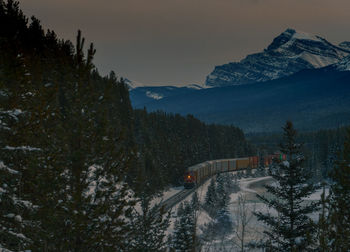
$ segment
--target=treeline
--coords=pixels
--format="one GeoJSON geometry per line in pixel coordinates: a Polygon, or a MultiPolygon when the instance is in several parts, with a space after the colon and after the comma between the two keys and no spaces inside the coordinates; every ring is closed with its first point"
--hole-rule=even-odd
{"type": "Polygon", "coordinates": [[[349,220],[350,214],[349,208],[350,196],[350,129],[348,129],[344,142],[342,150],[334,161],[331,171],[329,175],[330,180],[327,186],[323,182],[323,192],[320,200],[317,199],[311,200],[310,196],[320,188],[320,183],[316,183],[311,180],[313,171],[304,165],[305,157],[302,150],[302,144],[297,142],[297,133],[291,122],[287,122],[284,128],[283,140],[280,145],[280,151],[287,156],[287,160],[277,163],[272,171],[271,175],[276,182],[270,185],[265,185],[268,194],[261,194],[257,195],[258,199],[270,208],[268,212],[260,210],[255,213],[259,221],[263,222],[269,227],[263,231],[267,237],[256,245],[263,248],[267,251],[349,251],[350,247],[350,224],[349,220]],[[326,194],[326,186],[328,189],[328,194],[326,194]],[[319,219],[315,221],[318,214],[319,219]]]}
{"type": "MultiPolygon", "coordinates": [[[[328,129],[309,132],[301,132],[296,136],[296,141],[303,143],[303,152],[307,161],[305,165],[312,171],[313,179],[317,181],[328,180],[329,178],[330,172],[334,166],[334,163],[340,153],[344,143],[346,135],[347,127],[342,127],[335,129],[328,129]]],[[[273,152],[279,149],[279,144],[282,140],[282,133],[268,133],[252,134],[247,135],[247,139],[258,149],[258,153],[262,155],[273,152]]]]}
{"type": "Polygon", "coordinates": [[[190,166],[208,160],[224,158],[241,157],[252,153],[252,148],[246,141],[243,132],[239,129],[233,126],[207,125],[190,115],[186,117],[178,115],[167,114],[161,111],[152,113],[148,113],[144,110],[137,110],[134,112],[135,118],[135,137],[138,150],[140,154],[138,167],[142,169],[139,174],[143,174],[147,181],[159,189],[166,185],[179,185],[183,183],[183,177],[184,171],[190,166]]]}
{"type": "MultiPolygon", "coordinates": [[[[264,185],[267,193],[258,193],[257,197],[264,206],[255,204],[255,200],[249,202],[246,195],[239,193],[234,203],[229,201],[231,193],[237,193],[237,181],[240,175],[219,174],[210,181],[204,202],[199,202],[194,193],[191,203],[187,202],[179,208],[172,238],[170,242],[170,246],[180,251],[209,250],[254,251],[350,251],[350,212],[349,208],[350,196],[350,129],[348,129],[342,148],[334,162],[329,177],[328,183],[317,183],[312,180],[312,171],[307,167],[302,145],[297,140],[297,133],[291,122],[287,122],[284,128],[284,132],[280,147],[280,152],[286,155],[286,160],[282,161],[275,160],[268,172],[274,178],[274,183],[264,185]],[[198,209],[205,210],[212,219],[208,224],[197,226],[198,209]],[[261,224],[257,224],[252,218],[254,215],[261,224]],[[323,191],[320,196],[318,191],[323,187],[323,191]]],[[[262,175],[261,167],[255,172],[262,175]]]]}
{"type": "Polygon", "coordinates": [[[95,51],[92,43],[85,54],[84,49],[84,39],[79,31],[75,46],[69,41],[59,40],[53,31],[45,32],[36,18],[32,17],[30,23],[20,9],[17,2],[10,0],[6,2],[0,1],[0,38],[1,146],[0,158],[1,162],[0,189],[0,246],[17,252],[29,249],[36,251],[70,251],[123,250],[130,245],[125,243],[126,238],[133,235],[127,216],[132,212],[133,200],[129,198],[129,188],[124,182],[130,165],[133,161],[132,129],[130,129],[132,114],[127,88],[112,73],[106,77],[100,77],[92,62],[95,51]]]}
{"type": "MultiPolygon", "coordinates": [[[[125,251],[142,247],[144,236],[136,227],[146,225],[143,221],[155,226],[163,221],[149,211],[149,196],[143,193],[151,194],[171,184],[181,184],[183,171],[190,165],[209,159],[248,155],[251,150],[240,130],[234,127],[204,124],[190,116],[167,115],[161,112],[148,114],[144,111],[135,111],[131,108],[127,86],[113,72],[102,78],[93,63],[95,51],[93,43],[84,51],[85,41],[79,30],[75,43],[58,38],[52,30],[44,31],[38,19],[32,17],[30,22],[20,9],[17,1],[0,1],[0,181],[0,246],[15,251],[30,249],[37,251],[125,251]],[[134,210],[135,200],[142,197],[144,216],[134,210]]],[[[151,251],[164,249],[161,232],[152,238],[155,244],[151,251]]],[[[158,227],[164,231],[167,222],[164,218],[165,224],[158,227]]]]}

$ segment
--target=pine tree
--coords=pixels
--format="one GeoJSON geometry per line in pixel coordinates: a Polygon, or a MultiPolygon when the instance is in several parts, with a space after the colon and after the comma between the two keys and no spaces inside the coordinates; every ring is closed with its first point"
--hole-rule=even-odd
{"type": "Polygon", "coordinates": [[[215,209],[217,205],[217,198],[216,185],[215,180],[216,179],[212,178],[208,187],[205,198],[205,206],[208,208],[209,212],[213,212],[215,209]]]}
{"type": "MultiPolygon", "coordinates": [[[[216,208],[223,210],[223,211],[226,210],[227,206],[228,206],[229,198],[228,190],[227,181],[226,177],[222,174],[218,174],[216,177],[216,208]]],[[[209,187],[208,190],[209,192],[209,187]]]]}
{"type": "Polygon", "coordinates": [[[0,1],[0,91],[0,195],[0,249],[16,251],[24,251],[33,242],[30,238],[30,228],[33,224],[32,220],[27,216],[33,212],[33,204],[23,193],[23,183],[25,172],[28,167],[28,159],[37,149],[28,144],[24,129],[27,117],[25,109],[25,105],[29,90],[27,86],[29,79],[27,75],[28,69],[25,63],[25,58],[20,54],[16,50],[18,43],[16,36],[21,36],[16,32],[19,30],[23,31],[26,27],[27,21],[23,14],[20,10],[16,1],[0,1]]]}
{"type": "Polygon", "coordinates": [[[132,214],[131,221],[131,233],[129,237],[126,238],[130,240],[129,243],[128,250],[133,251],[164,251],[166,247],[165,233],[169,225],[170,216],[170,212],[165,213],[163,208],[159,205],[156,205],[150,208],[150,197],[143,194],[140,200],[141,208],[140,212],[134,209],[132,214]]]}
{"type": "Polygon", "coordinates": [[[346,140],[344,144],[344,147],[339,160],[335,162],[334,170],[331,173],[332,183],[330,187],[329,201],[330,207],[330,237],[331,251],[350,251],[350,207],[349,209],[350,201],[350,129],[348,129],[347,134],[346,140]]]}
{"type": "Polygon", "coordinates": [[[324,252],[329,251],[329,226],[330,228],[329,221],[329,205],[325,192],[325,184],[323,184],[323,191],[321,195],[321,202],[320,200],[321,208],[321,213],[320,211],[317,227],[317,232],[319,247],[319,251],[324,252]]]}
{"type": "MultiPolygon", "coordinates": [[[[130,121],[131,117],[131,107],[126,87],[112,75],[105,78],[100,77],[94,69],[92,62],[95,51],[91,44],[86,57],[83,52],[84,39],[78,31],[76,51],[74,54],[70,42],[58,41],[53,33],[49,31],[46,38],[38,21],[34,18],[28,28],[26,19],[18,7],[18,3],[11,1],[4,5],[1,0],[0,5],[1,26],[6,22],[6,29],[0,29],[0,77],[1,111],[11,111],[7,133],[1,129],[1,148],[7,150],[1,152],[0,160],[12,170],[18,172],[16,176],[6,176],[6,184],[11,183],[11,194],[15,192],[17,200],[30,199],[36,207],[34,213],[26,213],[34,226],[23,229],[34,242],[30,245],[31,250],[62,251],[84,251],[88,248],[94,247],[119,250],[123,249],[123,238],[126,234],[127,224],[124,216],[134,201],[126,200],[128,193],[128,187],[125,182],[125,175],[133,155],[130,121]],[[13,114],[21,114],[21,118],[14,117],[13,114]],[[92,173],[91,168],[96,168],[92,173]]],[[[18,212],[13,211],[16,217],[18,212]]]]}
{"type": "Polygon", "coordinates": [[[176,251],[186,252],[195,251],[196,243],[195,235],[196,231],[195,218],[194,211],[190,203],[185,202],[185,204],[181,204],[178,210],[177,218],[175,222],[174,234],[173,234],[171,243],[171,247],[176,251]]]}
{"type": "Polygon", "coordinates": [[[200,241],[197,235],[197,223],[199,212],[200,207],[200,203],[197,192],[195,191],[192,196],[191,203],[190,203],[192,207],[194,221],[193,238],[193,243],[195,248],[199,248],[200,246],[200,241]]]}
{"type": "Polygon", "coordinates": [[[264,160],[263,156],[261,156],[259,161],[259,165],[257,171],[256,170],[257,176],[261,177],[265,176],[266,172],[265,167],[264,160]]]}
{"type": "Polygon", "coordinates": [[[248,166],[245,172],[244,176],[247,178],[248,178],[252,177],[253,173],[252,175],[252,168],[249,166],[248,166]]]}
{"type": "Polygon", "coordinates": [[[287,161],[280,162],[276,171],[272,175],[276,182],[276,185],[266,185],[267,192],[272,195],[272,199],[261,195],[257,195],[259,199],[269,207],[276,211],[277,215],[269,213],[266,214],[261,212],[256,213],[258,220],[264,222],[269,226],[269,230],[265,231],[271,243],[272,248],[277,251],[296,251],[301,249],[306,250],[311,247],[312,243],[309,238],[315,233],[315,228],[309,216],[313,212],[317,211],[318,202],[305,204],[304,199],[313,193],[318,188],[310,182],[311,173],[306,169],[302,165],[304,159],[301,150],[301,145],[295,142],[296,132],[291,122],[287,122],[284,128],[284,141],[280,145],[282,153],[287,155],[287,161]]]}
{"type": "Polygon", "coordinates": [[[3,247],[4,251],[7,249],[13,251],[22,251],[26,248],[28,248],[28,245],[32,243],[31,239],[27,235],[26,231],[26,227],[27,223],[23,219],[22,215],[27,211],[31,211],[32,205],[30,202],[22,200],[18,198],[19,194],[18,190],[19,186],[18,186],[21,175],[19,172],[8,167],[1,161],[0,162],[0,234],[0,251],[3,247]]]}
{"type": "Polygon", "coordinates": [[[197,191],[195,191],[192,196],[191,202],[192,208],[193,206],[194,211],[198,211],[200,207],[200,204],[198,196],[197,191]]]}

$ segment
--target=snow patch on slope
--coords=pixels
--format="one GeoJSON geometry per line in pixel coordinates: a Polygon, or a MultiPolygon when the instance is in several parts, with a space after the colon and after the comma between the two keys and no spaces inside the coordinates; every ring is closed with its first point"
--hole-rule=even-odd
{"type": "Polygon", "coordinates": [[[350,43],[344,42],[338,46],[332,44],[325,39],[321,37],[304,32],[292,29],[288,29],[272,40],[271,44],[266,49],[259,53],[252,54],[243,59],[239,62],[233,62],[216,67],[207,77],[206,81],[206,85],[215,87],[222,86],[226,86],[239,85],[266,81],[288,76],[305,69],[311,69],[323,67],[337,63],[350,54],[350,43]]]}
{"type": "Polygon", "coordinates": [[[331,58],[319,55],[311,54],[304,52],[298,57],[302,59],[303,59],[311,64],[313,67],[318,68],[324,67],[329,65],[334,64],[338,62],[338,60],[334,58],[331,58]]]}
{"type": "Polygon", "coordinates": [[[339,62],[340,63],[335,64],[337,70],[340,71],[350,71],[350,56],[349,56],[345,58],[339,62]]]}
{"type": "Polygon", "coordinates": [[[156,100],[160,100],[161,99],[165,97],[161,94],[156,93],[149,91],[147,91],[146,94],[146,96],[152,98],[156,100]]]}

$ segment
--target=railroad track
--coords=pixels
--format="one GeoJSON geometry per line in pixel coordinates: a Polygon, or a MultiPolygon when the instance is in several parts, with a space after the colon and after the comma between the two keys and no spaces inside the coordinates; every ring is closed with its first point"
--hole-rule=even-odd
{"type": "Polygon", "coordinates": [[[161,203],[161,207],[164,207],[164,210],[167,211],[183,200],[189,195],[194,192],[204,184],[210,178],[206,178],[201,184],[190,189],[184,189],[176,194],[172,196],[163,202],[161,203]]]}
{"type": "Polygon", "coordinates": [[[162,202],[161,206],[164,207],[164,210],[167,211],[169,210],[184,199],[189,195],[195,191],[196,189],[196,187],[195,187],[191,189],[185,189],[172,196],[163,202],[162,202]]]}

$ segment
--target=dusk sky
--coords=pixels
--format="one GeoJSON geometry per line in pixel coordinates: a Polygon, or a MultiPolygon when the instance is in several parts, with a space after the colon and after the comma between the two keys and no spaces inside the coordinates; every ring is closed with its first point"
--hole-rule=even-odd
{"type": "Polygon", "coordinates": [[[75,41],[76,30],[81,29],[87,42],[94,42],[97,52],[94,63],[102,74],[106,74],[112,69],[119,75],[146,84],[178,84],[203,83],[207,75],[213,70],[214,66],[234,61],[238,61],[248,54],[260,51],[267,47],[272,39],[289,27],[322,36],[332,43],[338,43],[346,40],[350,42],[350,0],[344,0],[99,0],[21,0],[20,5],[27,16],[35,15],[42,23],[44,27],[55,30],[59,37],[75,41]]]}

